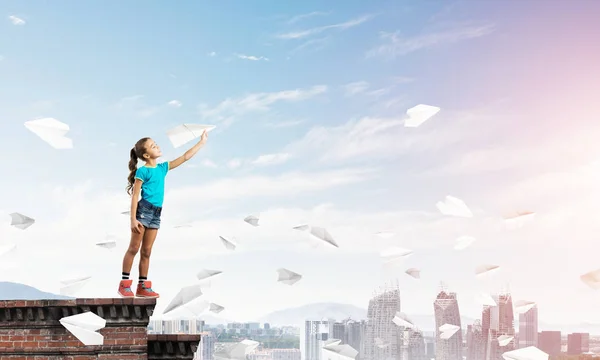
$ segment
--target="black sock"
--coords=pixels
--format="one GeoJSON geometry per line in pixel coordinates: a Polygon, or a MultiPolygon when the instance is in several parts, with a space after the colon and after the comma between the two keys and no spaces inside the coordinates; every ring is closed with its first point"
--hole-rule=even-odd
{"type": "Polygon", "coordinates": [[[144,283],[142,282],[147,281],[147,277],[145,276],[140,276],[139,279],[139,283],[144,283]]]}
{"type": "Polygon", "coordinates": [[[122,280],[128,280],[130,275],[130,273],[122,272],[122,280]]]}

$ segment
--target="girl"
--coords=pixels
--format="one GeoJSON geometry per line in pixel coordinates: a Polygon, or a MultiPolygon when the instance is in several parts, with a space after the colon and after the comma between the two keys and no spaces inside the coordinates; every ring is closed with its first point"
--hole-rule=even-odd
{"type": "Polygon", "coordinates": [[[158,298],[159,294],[152,290],[152,282],[147,280],[151,252],[160,224],[164,193],[164,184],[167,173],[189,160],[203,147],[207,139],[207,132],[204,131],[199,142],[174,161],[164,162],[157,164],[157,160],[162,154],[159,146],[151,138],[141,138],[130,151],[129,171],[127,191],[132,198],[131,207],[131,238],[129,247],[123,259],[122,272],[122,279],[119,285],[118,294],[123,297],[141,297],[158,298]],[[139,281],[135,295],[131,290],[132,282],[129,278],[134,258],[140,249],[141,245],[141,254],[139,266],[139,281]],[[144,166],[137,168],[138,158],[146,162],[144,166]],[[141,198],[138,203],[140,191],[141,189],[141,198]]]}

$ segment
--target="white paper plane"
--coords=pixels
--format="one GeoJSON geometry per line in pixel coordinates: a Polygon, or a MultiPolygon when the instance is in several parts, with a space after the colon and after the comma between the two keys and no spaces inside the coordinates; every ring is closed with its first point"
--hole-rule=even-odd
{"type": "Polygon", "coordinates": [[[73,149],[73,141],[65,136],[69,131],[70,129],[68,125],[53,118],[44,118],[41,119],[24,122],[25,127],[51,146],[56,149],[73,149]]]}
{"type": "Polygon", "coordinates": [[[496,301],[490,294],[486,293],[481,293],[476,296],[476,302],[484,306],[496,306],[498,305],[496,301]]]}
{"type": "Polygon", "coordinates": [[[392,322],[398,326],[407,328],[412,329],[416,329],[416,327],[413,322],[407,315],[401,312],[397,312],[394,317],[392,321],[392,322]]]}
{"type": "Polygon", "coordinates": [[[527,312],[536,305],[536,302],[524,300],[517,300],[514,304],[514,311],[520,314],[524,314],[527,312]]]}
{"type": "Polygon", "coordinates": [[[85,312],[83,313],[61,318],[59,321],[68,331],[86,346],[100,345],[104,345],[104,337],[96,331],[106,327],[106,320],[91,312],[85,312]]]}
{"type": "Polygon", "coordinates": [[[475,271],[475,275],[478,277],[489,276],[493,274],[498,271],[499,267],[498,265],[494,265],[484,264],[485,265],[480,265],[476,267],[475,271]]]}
{"type": "Polygon", "coordinates": [[[67,296],[73,296],[83,288],[90,280],[92,276],[87,276],[83,277],[60,281],[64,286],[60,290],[60,294],[67,296]]]}
{"type": "Polygon", "coordinates": [[[467,206],[464,201],[458,198],[451,196],[446,196],[444,202],[440,201],[435,205],[441,213],[448,216],[465,217],[470,218],[474,216],[471,211],[467,206]]]}
{"type": "Polygon", "coordinates": [[[163,312],[165,314],[182,306],[198,298],[203,294],[200,285],[191,285],[181,289],[169,304],[163,312]]]}
{"type": "Polygon", "coordinates": [[[460,327],[456,325],[450,324],[445,324],[439,327],[439,331],[441,332],[440,337],[442,339],[446,340],[451,338],[454,334],[460,330],[460,327]]]}
{"type": "Polygon", "coordinates": [[[550,355],[533,346],[528,347],[519,349],[503,353],[502,355],[505,360],[548,360],[549,356],[550,355]]]}
{"type": "Polygon", "coordinates": [[[398,247],[391,247],[381,252],[380,255],[383,259],[385,265],[399,265],[404,259],[413,254],[414,251],[398,247]]]}
{"type": "Polygon", "coordinates": [[[354,360],[359,352],[347,344],[341,344],[341,340],[331,339],[321,348],[326,352],[327,360],[354,360]]]}
{"type": "Polygon", "coordinates": [[[512,336],[506,335],[502,335],[497,338],[497,342],[498,341],[500,347],[504,347],[510,344],[510,342],[515,338],[512,336]]]}
{"type": "Polygon", "coordinates": [[[591,288],[595,290],[596,290],[600,289],[600,269],[596,269],[598,270],[591,271],[587,273],[580,276],[581,281],[583,282],[591,288]]]}
{"type": "Polygon", "coordinates": [[[222,236],[219,236],[220,239],[224,245],[228,250],[233,251],[236,249],[237,245],[233,241],[226,238],[222,236]]]}
{"type": "Polygon", "coordinates": [[[468,236],[462,236],[458,238],[457,237],[454,248],[456,250],[461,250],[465,249],[471,245],[476,239],[474,237],[468,236]]]}
{"type": "Polygon", "coordinates": [[[197,276],[198,280],[204,280],[220,274],[223,272],[219,270],[202,269],[202,270],[197,273],[197,276]]]}
{"type": "Polygon", "coordinates": [[[534,220],[536,213],[528,211],[518,212],[514,215],[509,216],[504,218],[506,226],[508,230],[514,230],[519,229],[523,227],[534,220]]]}
{"type": "Polygon", "coordinates": [[[418,127],[426,121],[435,115],[440,111],[439,107],[421,104],[407,110],[406,114],[410,117],[405,120],[405,127],[418,127]]]}
{"type": "Polygon", "coordinates": [[[259,226],[259,219],[258,217],[253,215],[250,215],[245,218],[244,219],[245,222],[255,227],[259,226]]]}
{"type": "Polygon", "coordinates": [[[307,231],[310,227],[309,225],[305,224],[301,225],[300,225],[293,227],[294,230],[303,231],[307,231]]]}
{"type": "Polygon", "coordinates": [[[284,268],[281,268],[277,270],[278,276],[278,281],[285,284],[289,285],[293,285],[294,284],[302,279],[302,275],[299,274],[284,268]]]}
{"type": "Polygon", "coordinates": [[[219,313],[223,311],[224,309],[224,307],[220,305],[214,303],[210,303],[209,306],[209,310],[214,313],[219,313]]]}
{"type": "Polygon", "coordinates": [[[208,132],[212,130],[217,126],[213,125],[187,124],[183,124],[167,131],[167,135],[172,144],[175,149],[197,138],[201,137],[204,131],[208,132]]]}
{"type": "Polygon", "coordinates": [[[215,360],[246,360],[248,355],[258,347],[259,342],[251,340],[244,340],[238,343],[223,343],[220,347],[216,349],[213,355],[215,360]]]}
{"type": "Polygon", "coordinates": [[[11,226],[13,226],[19,229],[24,230],[28,228],[34,224],[36,220],[29,217],[19,213],[14,213],[10,214],[11,218],[11,226]]]}
{"type": "Polygon", "coordinates": [[[415,268],[410,268],[406,270],[405,273],[416,279],[420,279],[420,270],[415,268]]]}
{"type": "Polygon", "coordinates": [[[4,256],[7,256],[12,252],[16,250],[17,246],[15,243],[0,243],[0,258],[4,256]]]}
{"type": "Polygon", "coordinates": [[[116,237],[113,235],[107,235],[105,241],[100,242],[95,245],[97,246],[109,250],[115,248],[117,243],[116,241],[116,237]]]}
{"type": "Polygon", "coordinates": [[[313,237],[317,239],[328,243],[335,247],[339,247],[338,245],[329,232],[325,229],[321,227],[315,227],[313,226],[310,233],[313,237]]]}

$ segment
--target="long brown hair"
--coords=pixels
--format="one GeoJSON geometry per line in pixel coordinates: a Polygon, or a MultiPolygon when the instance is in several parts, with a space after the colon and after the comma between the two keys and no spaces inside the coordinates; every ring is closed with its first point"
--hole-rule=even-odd
{"type": "Polygon", "coordinates": [[[137,170],[137,166],[138,160],[142,158],[146,152],[146,146],[145,148],[146,142],[150,139],[147,137],[145,137],[139,140],[138,140],[134,147],[130,150],[130,159],[128,164],[130,172],[128,176],[128,185],[126,188],[128,195],[132,195],[133,186],[135,181],[135,175],[137,170]]]}

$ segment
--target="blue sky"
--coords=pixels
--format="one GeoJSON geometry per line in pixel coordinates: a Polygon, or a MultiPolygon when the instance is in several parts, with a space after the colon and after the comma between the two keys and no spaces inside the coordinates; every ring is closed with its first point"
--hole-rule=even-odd
{"type": "Polygon", "coordinates": [[[476,317],[480,309],[472,298],[480,291],[495,291],[509,281],[516,299],[539,301],[541,318],[548,322],[588,321],[598,298],[577,277],[596,268],[597,196],[599,112],[595,106],[600,80],[597,18],[600,5],[590,1],[557,2],[391,1],[297,2],[151,2],[30,2],[4,1],[0,7],[0,154],[5,166],[0,209],[7,214],[17,211],[35,217],[38,223],[24,232],[10,227],[10,217],[0,229],[1,240],[18,243],[18,255],[10,259],[29,270],[12,272],[4,279],[24,282],[57,293],[60,280],[75,273],[94,276],[79,296],[113,296],[128,238],[126,183],[128,151],[138,138],[149,135],[162,145],[166,161],[182,153],[186,148],[173,149],[164,132],[181,123],[217,124],[206,146],[187,166],[169,174],[163,226],[155,248],[150,276],[163,296],[162,309],[179,288],[194,283],[194,274],[204,267],[225,271],[206,294],[226,307],[224,318],[254,319],[268,312],[309,302],[338,301],[366,307],[372,291],[390,276],[400,276],[406,313],[430,313],[440,280],[459,293],[462,311],[476,317]],[[50,116],[70,125],[74,150],[54,150],[22,126],[25,121],[50,116]],[[340,249],[315,248],[290,227],[305,222],[328,228],[340,245],[340,249]],[[471,219],[447,218],[438,213],[434,205],[448,194],[464,199],[476,215],[471,219]],[[383,271],[378,253],[391,245],[410,248],[416,253],[394,272],[383,271]],[[441,107],[440,113],[417,129],[403,128],[406,109],[422,103],[441,107]],[[535,223],[511,233],[502,228],[502,217],[524,209],[537,212],[535,223]],[[275,270],[281,266],[302,273],[305,279],[290,288],[276,282],[275,270]],[[474,266],[494,262],[502,267],[495,280],[481,283],[473,275],[474,266]],[[120,238],[118,249],[104,254],[93,247],[109,233],[120,238]],[[463,253],[451,250],[455,237],[471,234],[479,240],[463,253]],[[216,236],[235,236],[241,248],[228,254],[216,236]],[[261,213],[261,227],[253,228],[241,220],[250,213],[261,213]],[[419,282],[403,274],[404,267],[420,267],[423,277],[419,282]],[[565,293],[581,296],[577,311],[561,300],[565,293]],[[256,163],[261,155],[278,155],[282,162],[256,163]],[[392,229],[398,235],[385,241],[372,234],[392,229]],[[182,222],[192,222],[192,228],[173,229],[182,222]],[[25,24],[15,24],[8,16],[20,18],[25,24]],[[180,108],[168,105],[174,99],[182,103],[180,108]]]}

